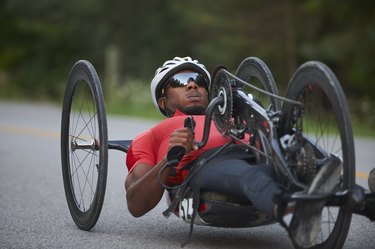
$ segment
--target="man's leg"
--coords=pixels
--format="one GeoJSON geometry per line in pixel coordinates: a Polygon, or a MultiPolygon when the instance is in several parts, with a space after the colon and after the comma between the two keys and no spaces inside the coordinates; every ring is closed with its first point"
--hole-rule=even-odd
{"type": "MultiPolygon", "coordinates": [[[[277,197],[281,197],[284,193],[277,182],[272,165],[251,165],[246,161],[235,159],[211,160],[199,173],[195,179],[193,179],[193,184],[197,184],[203,189],[214,190],[225,194],[247,199],[252,202],[257,209],[262,212],[277,219],[283,224],[282,220],[288,212],[288,208],[292,208],[293,214],[291,221],[286,227],[294,243],[301,247],[309,247],[314,245],[315,239],[320,232],[321,224],[321,216],[325,201],[308,202],[290,203],[281,203],[277,197]]],[[[332,163],[326,165],[322,167],[310,185],[306,193],[310,194],[331,193],[339,182],[341,167],[341,160],[333,158],[332,163]]]]}
{"type": "Polygon", "coordinates": [[[273,206],[274,208],[273,198],[276,194],[280,194],[282,191],[275,177],[273,167],[270,165],[250,165],[247,161],[236,159],[222,159],[209,161],[193,179],[191,183],[203,189],[216,191],[230,196],[251,201],[257,209],[271,217],[273,217],[273,206]]]}

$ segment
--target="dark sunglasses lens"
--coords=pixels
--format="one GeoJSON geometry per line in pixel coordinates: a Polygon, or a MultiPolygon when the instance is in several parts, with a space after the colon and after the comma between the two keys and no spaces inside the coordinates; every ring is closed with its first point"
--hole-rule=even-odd
{"type": "Polygon", "coordinates": [[[172,77],[168,80],[167,84],[172,87],[174,88],[183,86],[188,85],[179,79],[174,77],[172,77]]]}
{"type": "Polygon", "coordinates": [[[202,75],[195,73],[180,73],[182,74],[177,74],[171,77],[167,82],[170,86],[175,88],[178,87],[186,86],[190,81],[194,81],[198,86],[207,88],[209,86],[208,85],[205,79],[202,75]]]}
{"type": "Polygon", "coordinates": [[[198,74],[194,81],[198,86],[207,88],[208,87],[208,83],[207,82],[203,76],[198,74]]]}

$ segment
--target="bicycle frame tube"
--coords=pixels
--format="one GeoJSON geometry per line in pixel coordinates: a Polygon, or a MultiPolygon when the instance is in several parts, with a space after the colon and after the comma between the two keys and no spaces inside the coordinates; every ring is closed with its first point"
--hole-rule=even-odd
{"type": "Polygon", "coordinates": [[[268,112],[242,91],[238,89],[233,91],[233,108],[235,113],[243,118],[248,121],[248,125],[253,126],[248,129],[258,130],[262,130],[263,133],[268,135],[269,142],[271,146],[272,150],[271,152],[274,160],[274,165],[282,175],[284,177],[293,185],[298,188],[305,189],[306,187],[305,185],[297,181],[293,174],[289,169],[283,153],[279,143],[277,133],[277,129],[274,123],[278,121],[276,121],[277,115],[273,115],[273,113],[268,112]],[[271,120],[269,116],[272,116],[275,120],[271,120]],[[263,126],[266,122],[267,127],[263,126]]]}
{"type": "MultiPolygon", "coordinates": [[[[277,136],[277,126],[273,123],[277,123],[278,117],[277,113],[267,111],[252,99],[245,94],[241,89],[233,89],[233,113],[247,122],[247,127],[248,132],[256,132],[259,130],[265,134],[271,147],[270,155],[266,155],[249,144],[248,143],[249,148],[270,158],[271,158],[277,170],[281,173],[284,178],[288,180],[289,184],[302,190],[306,189],[306,186],[298,181],[296,179],[288,167],[288,165],[284,158],[284,155],[277,136]]],[[[216,96],[209,104],[207,108],[202,141],[198,143],[198,148],[202,148],[207,142],[209,136],[211,123],[213,114],[217,107],[224,104],[224,100],[223,96],[216,96]]]]}
{"type": "Polygon", "coordinates": [[[224,99],[223,96],[219,96],[212,99],[212,100],[209,104],[206,110],[206,114],[205,119],[203,136],[202,141],[198,143],[198,147],[199,149],[203,147],[207,143],[210,132],[210,130],[212,118],[213,113],[216,107],[223,104],[224,103],[224,99]]]}

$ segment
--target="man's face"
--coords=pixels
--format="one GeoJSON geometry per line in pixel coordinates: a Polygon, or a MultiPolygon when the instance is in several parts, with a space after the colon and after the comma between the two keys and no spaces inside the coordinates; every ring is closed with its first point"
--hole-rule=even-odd
{"type": "MultiPolygon", "coordinates": [[[[196,80],[194,81],[191,77],[190,79],[187,77],[186,84],[180,86],[171,84],[167,84],[164,90],[165,92],[165,96],[161,98],[161,101],[159,101],[159,105],[164,109],[166,108],[174,113],[178,109],[184,113],[190,115],[196,115],[203,114],[208,104],[208,93],[205,87],[196,80]]],[[[189,70],[185,70],[178,73],[181,74],[186,74],[184,76],[189,76],[189,73],[195,73],[189,70]]]]}

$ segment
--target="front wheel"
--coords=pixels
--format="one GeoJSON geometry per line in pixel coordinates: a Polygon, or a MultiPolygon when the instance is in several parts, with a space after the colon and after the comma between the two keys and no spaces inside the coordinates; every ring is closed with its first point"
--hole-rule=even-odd
{"type": "MultiPolygon", "coordinates": [[[[267,65],[259,58],[255,57],[249,57],[242,61],[238,68],[236,72],[236,76],[241,79],[255,87],[259,88],[266,91],[271,94],[275,95],[279,95],[278,89],[276,85],[275,81],[271,72],[267,65]]],[[[251,93],[255,98],[261,102],[264,107],[269,109],[275,112],[279,111],[281,108],[280,100],[271,96],[260,93],[246,85],[243,85],[243,91],[247,93],[251,93]]]]}
{"type": "MultiPolygon", "coordinates": [[[[279,93],[275,80],[269,68],[264,61],[257,57],[249,57],[243,60],[237,69],[235,76],[244,81],[241,88],[244,93],[252,95],[252,97],[266,109],[275,113],[279,112],[281,109],[281,101],[276,97],[279,93]]],[[[259,123],[254,127],[250,124],[254,121],[249,121],[250,117],[244,123],[248,123],[248,127],[255,128],[250,133],[256,134],[256,142],[254,142],[263,154],[271,156],[271,147],[268,136],[267,128],[264,128],[264,123],[259,123]]],[[[256,153],[258,159],[258,163],[270,163],[268,158],[258,153],[256,153]]]]}
{"type": "Polygon", "coordinates": [[[69,76],[68,83],[65,92],[62,114],[61,129],[61,156],[63,179],[66,197],[71,216],[78,227],[83,230],[90,230],[96,223],[99,217],[103,204],[106,186],[108,153],[107,126],[106,115],[102,90],[99,78],[93,66],[87,61],[81,60],[74,65],[69,76]]]}
{"type": "MultiPolygon", "coordinates": [[[[303,103],[304,107],[285,102],[282,108],[283,117],[282,124],[280,131],[281,134],[290,134],[298,132],[302,132],[307,141],[315,148],[325,151],[326,155],[333,154],[337,155],[342,161],[342,167],[340,180],[337,184],[338,190],[346,190],[352,188],[355,182],[355,152],[351,121],[345,96],[339,82],[331,70],[325,65],[319,62],[312,61],[304,64],[298,69],[292,78],[287,89],[286,98],[303,103]]],[[[323,210],[321,232],[316,241],[315,249],[340,249],[345,242],[350,225],[352,213],[349,211],[339,207],[325,207],[323,210]]],[[[310,163],[318,161],[323,156],[315,151],[315,158],[310,163]]]]}

